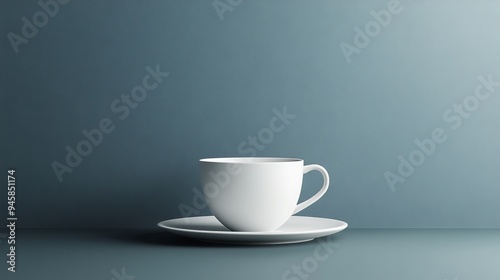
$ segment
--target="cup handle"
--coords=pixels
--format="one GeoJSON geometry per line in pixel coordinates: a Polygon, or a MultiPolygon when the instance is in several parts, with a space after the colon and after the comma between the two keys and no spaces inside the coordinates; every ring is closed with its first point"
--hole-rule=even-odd
{"type": "Polygon", "coordinates": [[[310,164],[312,165],[307,165],[303,167],[303,174],[305,174],[313,170],[317,170],[318,171],[322,174],[324,182],[322,187],[315,195],[303,202],[297,205],[293,213],[294,214],[295,214],[303,210],[311,205],[321,198],[326,192],[328,190],[329,182],[329,176],[327,170],[321,166],[316,164],[310,164]]]}

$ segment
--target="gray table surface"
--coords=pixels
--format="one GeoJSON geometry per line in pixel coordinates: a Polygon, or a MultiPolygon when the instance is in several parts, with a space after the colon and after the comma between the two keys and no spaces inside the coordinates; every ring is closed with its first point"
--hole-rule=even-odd
{"type": "Polygon", "coordinates": [[[500,230],[496,229],[349,229],[331,236],[299,244],[272,246],[235,246],[207,244],[174,236],[158,229],[142,230],[43,230],[17,229],[16,273],[7,272],[6,259],[7,244],[4,236],[0,244],[3,265],[0,274],[0,279],[82,279],[131,280],[154,279],[370,279],[417,279],[421,280],[466,279],[500,279],[500,230]]]}

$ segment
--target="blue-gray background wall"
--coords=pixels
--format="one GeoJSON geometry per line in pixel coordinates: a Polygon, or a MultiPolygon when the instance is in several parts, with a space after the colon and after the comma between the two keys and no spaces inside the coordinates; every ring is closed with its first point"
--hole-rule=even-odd
{"type": "MultiPolygon", "coordinates": [[[[295,115],[283,131],[275,133],[258,156],[301,157],[308,163],[319,163],[331,171],[332,187],[323,198],[300,214],[343,219],[353,227],[500,227],[500,86],[478,105],[456,129],[458,119],[446,121],[442,116],[457,103],[471,102],[480,77],[500,81],[500,39],[498,35],[500,3],[496,1],[400,1],[399,14],[393,14],[390,23],[371,38],[369,44],[347,59],[339,45],[343,42],[355,46],[356,26],[362,29],[374,19],[370,12],[386,9],[390,1],[263,1],[221,2],[231,8],[219,17],[212,1],[73,1],[61,6],[34,37],[19,45],[17,54],[8,38],[9,31],[22,36],[23,16],[33,23],[33,14],[42,9],[37,2],[7,0],[0,3],[1,33],[1,173],[12,167],[17,171],[17,213],[20,227],[154,227],[157,221],[181,216],[179,205],[193,206],[193,188],[198,188],[198,158],[221,156],[249,156],[237,150],[240,144],[269,126],[275,109],[295,115]],[[102,118],[109,118],[115,127],[71,173],[64,173],[60,183],[51,165],[55,161],[65,164],[66,146],[74,148],[85,138],[81,131],[97,128],[102,118]],[[399,155],[406,158],[418,148],[413,141],[429,138],[435,128],[442,128],[447,137],[404,182],[399,182],[391,189],[383,174],[388,171],[398,176],[399,155]],[[109,108],[114,100],[142,83],[147,66],[171,73],[123,120],[109,108]]],[[[319,174],[308,174],[305,179],[302,200],[317,191],[321,182],[319,174]]],[[[2,213],[5,218],[6,186],[1,192],[2,213]]],[[[198,214],[210,214],[206,208],[198,214]]]]}

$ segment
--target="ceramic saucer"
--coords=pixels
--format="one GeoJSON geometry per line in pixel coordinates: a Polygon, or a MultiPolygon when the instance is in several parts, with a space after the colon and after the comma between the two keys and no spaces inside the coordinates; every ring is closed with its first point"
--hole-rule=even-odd
{"type": "Polygon", "coordinates": [[[323,218],[300,216],[292,216],[285,224],[275,231],[267,232],[251,232],[231,231],[226,228],[213,216],[201,216],[197,217],[179,218],[159,222],[158,226],[174,234],[207,242],[255,245],[260,245],[283,244],[305,242],[317,238],[333,234],[343,230],[348,226],[345,222],[338,220],[323,218]]]}

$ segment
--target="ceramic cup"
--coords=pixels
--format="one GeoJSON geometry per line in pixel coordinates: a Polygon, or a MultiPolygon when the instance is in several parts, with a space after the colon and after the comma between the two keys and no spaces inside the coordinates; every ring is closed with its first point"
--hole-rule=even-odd
{"type": "Polygon", "coordinates": [[[224,226],[233,231],[248,231],[252,232],[271,231],[275,230],[285,223],[290,217],[311,205],[324,195],[328,188],[329,182],[329,175],[324,167],[314,164],[304,166],[303,159],[287,158],[263,158],[255,157],[249,158],[241,157],[239,158],[214,158],[200,159],[201,180],[204,194],[211,212],[224,226]],[[302,186],[303,174],[313,170],[318,170],[323,176],[324,182],[320,191],[310,198],[297,205],[302,186]]]}

